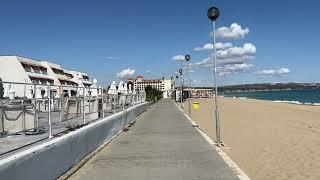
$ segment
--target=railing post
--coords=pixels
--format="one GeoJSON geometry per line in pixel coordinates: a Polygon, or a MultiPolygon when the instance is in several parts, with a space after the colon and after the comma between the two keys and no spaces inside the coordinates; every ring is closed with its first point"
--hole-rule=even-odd
{"type": "Polygon", "coordinates": [[[1,120],[1,126],[2,124],[1,128],[2,126],[1,132],[5,132],[4,118],[4,109],[3,108],[5,107],[1,107],[1,118],[0,116],[1,120]]]}
{"type": "Polygon", "coordinates": [[[89,85],[89,92],[88,90],[89,94],[89,101],[88,99],[89,103],[89,107],[88,105],[89,113],[91,113],[91,89],[89,85]]]}
{"type": "Polygon", "coordinates": [[[127,100],[127,96],[126,95],[120,95],[120,100],[121,98],[122,100],[122,110],[124,110],[125,109],[125,105],[127,100]],[[122,96],[122,98],[121,97],[122,96]]]}
{"type": "Polygon", "coordinates": [[[114,114],[116,111],[116,106],[115,108],[116,104],[115,106],[116,101],[116,97],[115,99],[116,95],[113,95],[113,103],[112,101],[113,106],[113,110],[114,114]]]}
{"type": "Polygon", "coordinates": [[[36,129],[37,127],[38,129],[39,125],[37,114],[37,110],[36,105],[37,105],[36,96],[36,84],[34,84],[33,87],[33,94],[34,108],[34,125],[36,129]]]}
{"type": "Polygon", "coordinates": [[[59,100],[58,98],[59,104],[59,122],[62,122],[62,109],[63,111],[62,104],[62,98],[63,98],[60,93],[61,91],[60,87],[61,89],[60,85],[58,90],[60,91],[58,91],[59,95],[59,100]]]}
{"type": "Polygon", "coordinates": [[[22,127],[24,133],[26,130],[25,114],[24,100],[21,100],[21,106],[22,110],[21,108],[22,112],[22,127]]]}
{"type": "Polygon", "coordinates": [[[48,114],[49,128],[49,138],[52,138],[52,131],[51,116],[51,86],[49,83],[48,88],[48,114]]]}
{"type": "Polygon", "coordinates": [[[83,86],[83,124],[87,123],[86,122],[85,117],[85,89],[83,86]]]}
{"type": "Polygon", "coordinates": [[[102,102],[102,117],[105,117],[104,106],[104,98],[103,87],[101,88],[102,102]]]}

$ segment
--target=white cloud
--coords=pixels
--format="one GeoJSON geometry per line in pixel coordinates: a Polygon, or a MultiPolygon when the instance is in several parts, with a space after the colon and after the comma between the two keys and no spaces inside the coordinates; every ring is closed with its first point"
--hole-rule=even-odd
{"type": "Polygon", "coordinates": [[[230,75],[238,73],[241,73],[249,71],[254,65],[250,64],[243,63],[241,64],[229,64],[221,67],[217,69],[218,73],[219,76],[223,76],[230,75]]]}
{"type": "Polygon", "coordinates": [[[128,68],[126,69],[125,69],[118,73],[117,74],[116,76],[119,78],[124,78],[125,77],[132,76],[135,72],[135,70],[133,69],[128,68]]]}
{"type": "MultiPolygon", "coordinates": [[[[213,45],[212,43],[208,43],[206,44],[201,47],[196,47],[192,50],[197,51],[202,51],[209,50],[213,50],[213,45]]],[[[234,46],[230,43],[221,43],[219,42],[215,44],[216,48],[216,49],[220,50],[218,49],[224,49],[229,48],[234,46]]]]}
{"type": "Polygon", "coordinates": [[[190,80],[194,83],[201,83],[203,81],[201,80],[190,80]]]}
{"type": "MultiPolygon", "coordinates": [[[[227,39],[236,39],[243,38],[249,33],[249,29],[248,28],[242,29],[241,25],[238,24],[238,23],[234,23],[229,27],[221,27],[216,30],[216,38],[227,39]]],[[[212,36],[213,34],[211,31],[210,35],[212,36]]]]}
{"type": "Polygon", "coordinates": [[[252,67],[254,66],[252,64],[248,64],[244,63],[242,64],[235,64],[231,65],[231,64],[225,66],[224,68],[225,70],[234,71],[244,71],[248,70],[252,67]]]}
{"type": "Polygon", "coordinates": [[[149,74],[152,72],[150,70],[146,70],[146,73],[149,74]]]}
{"type": "Polygon", "coordinates": [[[218,75],[220,76],[224,76],[231,75],[233,73],[231,72],[225,71],[227,72],[219,72],[218,75]]]}
{"type": "Polygon", "coordinates": [[[290,73],[290,70],[286,68],[282,68],[278,70],[278,73],[281,74],[286,74],[290,73]]]}
{"type": "Polygon", "coordinates": [[[286,68],[281,68],[277,70],[272,69],[262,70],[257,72],[257,74],[268,76],[279,76],[290,73],[290,70],[286,68]]]}
{"type": "MultiPolygon", "coordinates": [[[[218,66],[222,66],[230,64],[242,64],[249,60],[254,58],[256,53],[256,47],[250,43],[247,43],[242,46],[244,47],[233,47],[222,50],[217,51],[217,64],[218,66]]],[[[213,65],[213,54],[212,54],[207,58],[199,62],[193,63],[189,66],[193,68],[206,67],[212,67],[213,65]]]]}
{"type": "Polygon", "coordinates": [[[120,58],[115,57],[110,57],[112,56],[108,57],[107,56],[107,60],[116,60],[120,58]]]}
{"type": "Polygon", "coordinates": [[[177,56],[174,56],[173,55],[172,60],[177,61],[184,61],[185,60],[185,56],[183,55],[175,55],[177,56]]]}
{"type": "Polygon", "coordinates": [[[223,50],[217,51],[217,58],[220,59],[228,59],[232,58],[247,57],[254,56],[256,53],[256,48],[253,44],[249,43],[246,43],[242,46],[244,47],[233,47],[223,50]]]}
{"type": "Polygon", "coordinates": [[[186,72],[192,73],[195,72],[194,69],[195,68],[189,65],[189,68],[186,67],[188,66],[184,66],[183,69],[183,73],[188,73],[186,72]],[[187,70],[188,70],[189,71],[187,71],[187,70]]]}

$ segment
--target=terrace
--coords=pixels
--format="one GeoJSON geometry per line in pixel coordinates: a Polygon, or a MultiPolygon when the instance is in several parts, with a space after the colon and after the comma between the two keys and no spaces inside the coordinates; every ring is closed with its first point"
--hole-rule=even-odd
{"type": "MultiPolygon", "coordinates": [[[[107,93],[107,89],[103,88],[89,88],[84,87],[75,89],[76,92],[70,97],[64,96],[65,92],[58,90],[69,86],[56,86],[51,83],[47,84],[43,83],[39,84],[24,83],[2,82],[4,84],[11,84],[9,85],[32,87],[32,96],[28,98],[26,97],[11,99],[0,97],[0,158],[25,148],[31,145],[46,141],[56,136],[60,136],[80,127],[85,126],[95,121],[99,121],[100,119],[111,115],[117,112],[122,111],[130,107],[144,102],[145,95],[140,93],[130,94],[115,95],[107,93]]],[[[54,82],[50,79],[38,79],[35,77],[30,77],[35,81],[42,82],[40,81],[54,82]]],[[[10,91],[7,91],[4,96],[6,97],[10,91]]]]}

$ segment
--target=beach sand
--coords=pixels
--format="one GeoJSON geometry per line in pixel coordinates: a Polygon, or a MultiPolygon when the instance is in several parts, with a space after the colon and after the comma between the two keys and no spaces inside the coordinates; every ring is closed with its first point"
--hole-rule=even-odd
{"type": "MultiPolygon", "coordinates": [[[[236,99],[223,97],[219,98],[221,118],[221,140],[228,146],[224,150],[233,161],[252,179],[320,179],[320,106],[310,106],[289,104],[258,100],[248,99],[236,99]]],[[[192,99],[191,101],[199,102],[199,109],[196,110],[191,107],[191,118],[198,124],[200,128],[215,141],[215,134],[214,103],[213,99],[192,99]]],[[[188,115],[188,103],[185,103],[184,110],[188,115]]]]}

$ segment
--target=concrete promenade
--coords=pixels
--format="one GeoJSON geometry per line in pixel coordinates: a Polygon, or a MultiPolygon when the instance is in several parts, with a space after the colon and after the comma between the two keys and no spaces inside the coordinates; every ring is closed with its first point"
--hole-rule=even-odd
{"type": "Polygon", "coordinates": [[[84,179],[88,180],[103,179],[131,179],[136,180],[163,179],[167,180],[192,179],[238,179],[231,169],[223,160],[216,151],[200,134],[191,124],[177,107],[172,100],[167,99],[163,99],[155,105],[147,112],[143,114],[131,128],[129,131],[123,133],[109,144],[105,147],[69,178],[72,179],[84,179]]]}

